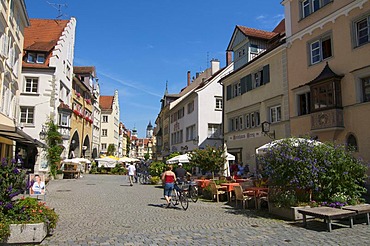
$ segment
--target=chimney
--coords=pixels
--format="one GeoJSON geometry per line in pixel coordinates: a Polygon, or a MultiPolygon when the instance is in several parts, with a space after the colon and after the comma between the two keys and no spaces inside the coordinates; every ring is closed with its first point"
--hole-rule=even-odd
{"type": "Polygon", "coordinates": [[[211,62],[211,75],[212,75],[217,72],[220,68],[220,63],[218,59],[212,59],[211,62]]]}
{"type": "Polygon", "coordinates": [[[226,66],[227,66],[232,63],[232,51],[226,51],[226,66]]]}
{"type": "Polygon", "coordinates": [[[189,70],[187,73],[187,86],[189,86],[191,82],[191,75],[189,70]]]}

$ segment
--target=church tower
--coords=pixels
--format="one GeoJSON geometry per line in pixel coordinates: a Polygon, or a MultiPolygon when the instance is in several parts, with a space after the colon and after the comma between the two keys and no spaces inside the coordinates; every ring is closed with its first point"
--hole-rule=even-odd
{"type": "Polygon", "coordinates": [[[151,123],[151,122],[150,120],[146,130],[146,138],[152,138],[153,136],[153,127],[151,123]]]}

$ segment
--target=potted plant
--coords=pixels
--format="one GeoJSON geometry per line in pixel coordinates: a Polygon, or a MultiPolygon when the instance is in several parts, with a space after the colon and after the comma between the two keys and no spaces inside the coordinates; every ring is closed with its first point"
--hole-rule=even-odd
{"type": "MultiPolygon", "coordinates": [[[[308,206],[315,201],[315,204],[326,205],[338,202],[353,204],[361,203],[361,195],[367,191],[364,187],[366,176],[366,166],[364,162],[354,157],[353,153],[341,145],[327,144],[315,144],[311,141],[299,141],[294,138],[289,138],[280,141],[264,154],[258,157],[259,164],[262,168],[262,176],[269,178],[269,210],[273,213],[279,213],[279,210],[291,210],[298,206],[308,206]]],[[[301,219],[296,213],[288,219],[301,219]]]]}
{"type": "Polygon", "coordinates": [[[63,170],[57,169],[56,172],[56,179],[63,179],[64,175],[63,170]]]}
{"type": "Polygon", "coordinates": [[[15,160],[10,161],[4,158],[1,163],[0,174],[2,181],[0,184],[0,243],[34,243],[41,242],[47,234],[52,232],[56,226],[58,220],[58,216],[54,210],[50,208],[43,202],[39,201],[35,198],[28,197],[16,198],[31,186],[26,181],[26,170],[17,168],[15,160]]]}

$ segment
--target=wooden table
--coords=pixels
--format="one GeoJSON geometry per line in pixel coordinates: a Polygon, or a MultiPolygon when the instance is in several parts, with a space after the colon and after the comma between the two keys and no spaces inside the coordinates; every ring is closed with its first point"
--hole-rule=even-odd
{"type": "Polygon", "coordinates": [[[324,219],[324,222],[326,222],[328,231],[331,232],[332,230],[332,220],[334,219],[338,219],[349,218],[350,226],[350,228],[353,228],[353,218],[356,214],[356,212],[342,209],[327,207],[314,207],[312,208],[308,208],[298,209],[298,212],[302,214],[303,216],[303,227],[307,227],[306,215],[312,216],[318,218],[324,219]]]}
{"type": "Polygon", "coordinates": [[[366,218],[366,224],[369,225],[370,225],[369,217],[370,209],[370,204],[359,204],[361,205],[348,206],[344,206],[342,209],[356,212],[357,215],[365,214],[366,218]]]}
{"type": "Polygon", "coordinates": [[[268,192],[268,188],[266,187],[247,187],[244,189],[244,193],[248,194],[249,193],[253,192],[255,197],[259,197],[261,194],[261,192],[268,192]]]}
{"type": "Polygon", "coordinates": [[[235,181],[238,183],[247,182],[248,181],[252,181],[249,179],[236,179],[235,181]]]}
{"type": "Polygon", "coordinates": [[[234,192],[234,186],[238,186],[241,184],[239,183],[221,183],[220,185],[227,188],[228,196],[228,201],[231,201],[232,193],[233,190],[234,192]]]}

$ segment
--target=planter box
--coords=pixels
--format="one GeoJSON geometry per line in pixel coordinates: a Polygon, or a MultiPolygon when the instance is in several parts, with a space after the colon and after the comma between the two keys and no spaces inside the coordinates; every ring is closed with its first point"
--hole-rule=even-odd
{"type": "Polygon", "coordinates": [[[61,174],[56,174],[56,179],[63,179],[64,175],[63,173],[61,174]]]}
{"type": "MultiPolygon", "coordinates": [[[[268,206],[269,210],[269,213],[273,214],[281,218],[294,221],[301,220],[303,220],[303,215],[299,213],[298,214],[298,209],[306,208],[310,206],[296,207],[292,207],[288,208],[284,207],[278,207],[274,205],[275,204],[269,202],[268,206]]],[[[308,216],[305,217],[309,218],[313,218],[314,217],[308,216]]]]}
{"type": "Polygon", "coordinates": [[[33,243],[41,243],[46,236],[47,234],[47,225],[44,223],[39,223],[35,224],[11,224],[10,227],[10,235],[5,242],[9,244],[33,243]]]}

